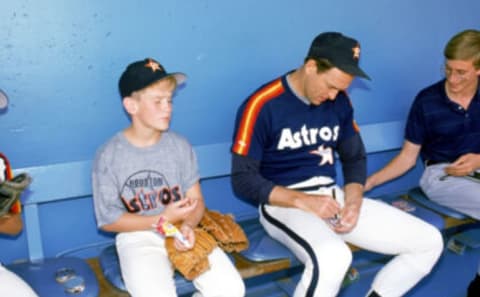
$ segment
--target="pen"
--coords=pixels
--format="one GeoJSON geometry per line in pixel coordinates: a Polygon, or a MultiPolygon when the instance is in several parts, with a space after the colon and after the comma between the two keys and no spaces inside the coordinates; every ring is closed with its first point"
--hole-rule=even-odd
{"type": "MultiPolygon", "coordinates": [[[[336,201],[337,201],[336,198],[336,192],[335,188],[332,188],[332,198],[336,201]]],[[[334,220],[337,224],[339,220],[340,219],[338,214],[337,212],[334,216],[334,220]]]]}

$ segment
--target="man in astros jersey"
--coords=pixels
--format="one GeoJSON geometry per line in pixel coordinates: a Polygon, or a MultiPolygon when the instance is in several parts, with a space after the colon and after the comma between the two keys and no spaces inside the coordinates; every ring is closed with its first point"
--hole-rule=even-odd
{"type": "Polygon", "coordinates": [[[352,105],[346,92],[355,77],[370,78],[358,65],[361,52],[360,44],[354,39],[337,32],[326,32],[318,35],[313,41],[303,64],[297,69],[290,71],[260,87],[243,102],[237,113],[232,149],[232,183],[235,193],[242,198],[258,205],[260,221],[267,233],[290,249],[305,266],[303,273],[294,293],[295,297],[312,296],[323,297],[336,296],[352,260],[352,254],[346,242],[372,251],[393,256],[391,260],[378,272],[366,296],[401,297],[431,271],[443,249],[442,237],[435,227],[403,211],[384,203],[363,197],[363,188],[366,178],[366,155],[358,127],[355,123],[352,105]],[[343,169],[344,185],[336,185],[335,154],[338,154],[343,169]]]}

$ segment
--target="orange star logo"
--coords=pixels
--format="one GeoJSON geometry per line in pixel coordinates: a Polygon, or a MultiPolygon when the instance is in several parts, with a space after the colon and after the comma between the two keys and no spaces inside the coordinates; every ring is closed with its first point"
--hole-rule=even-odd
{"type": "Polygon", "coordinates": [[[360,48],[358,45],[356,46],[353,48],[352,47],[353,54],[353,58],[355,59],[359,59],[360,55],[360,48]]]}
{"type": "Polygon", "coordinates": [[[146,66],[145,67],[151,68],[152,70],[152,72],[154,72],[158,70],[161,70],[162,69],[160,65],[156,62],[150,59],[148,59],[148,63],[144,65],[146,66]]]}

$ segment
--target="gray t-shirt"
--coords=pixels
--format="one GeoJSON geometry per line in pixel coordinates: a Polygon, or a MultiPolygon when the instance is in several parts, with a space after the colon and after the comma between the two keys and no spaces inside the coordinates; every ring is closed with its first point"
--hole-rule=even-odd
{"type": "Polygon", "coordinates": [[[198,167],[196,157],[191,145],[185,138],[172,132],[164,132],[156,145],[145,148],[134,147],[125,137],[123,132],[119,132],[106,143],[97,151],[92,170],[92,176],[93,198],[96,218],[98,227],[117,221],[123,213],[127,212],[145,215],[151,215],[160,213],[166,204],[183,198],[186,191],[192,187],[199,179],[198,167]]]}

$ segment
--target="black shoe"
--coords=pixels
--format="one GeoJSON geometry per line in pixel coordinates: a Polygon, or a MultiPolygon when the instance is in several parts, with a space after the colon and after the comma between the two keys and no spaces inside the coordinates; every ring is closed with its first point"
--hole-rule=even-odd
{"type": "Polygon", "coordinates": [[[370,297],[381,297],[379,294],[374,291],[373,291],[367,296],[370,297]]]}

